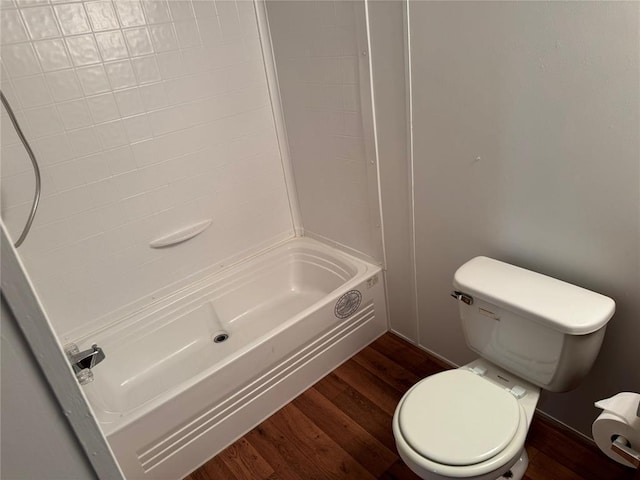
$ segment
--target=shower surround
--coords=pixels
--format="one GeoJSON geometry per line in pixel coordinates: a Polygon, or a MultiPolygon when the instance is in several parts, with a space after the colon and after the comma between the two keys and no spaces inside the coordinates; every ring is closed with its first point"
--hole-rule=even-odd
{"type": "MultiPolygon", "coordinates": [[[[177,478],[187,474],[387,329],[377,179],[372,143],[371,97],[364,8],[361,2],[274,2],[268,5],[248,1],[132,0],[65,1],[47,0],[1,0],[1,84],[42,164],[43,198],[32,230],[18,253],[61,343],[100,344],[108,357],[94,371],[95,381],[83,390],[126,476],[141,478],[177,478]]],[[[25,153],[2,111],[2,217],[11,236],[19,234],[34,186],[25,153]]]]}
{"type": "MultiPolygon", "coordinates": [[[[294,234],[253,4],[248,2],[169,1],[98,1],[33,5],[29,2],[10,3],[2,0],[2,86],[43,166],[43,199],[32,231],[21,250],[22,258],[59,336],[67,340],[101,324],[100,318],[133,302],[151,302],[158,290],[196,275],[199,271],[240,258],[294,234]],[[148,248],[151,241],[197,222],[211,219],[212,225],[198,237],[166,250],[148,248]]],[[[3,112],[2,167],[2,213],[10,233],[15,236],[23,224],[34,184],[29,164],[3,112]]]]}

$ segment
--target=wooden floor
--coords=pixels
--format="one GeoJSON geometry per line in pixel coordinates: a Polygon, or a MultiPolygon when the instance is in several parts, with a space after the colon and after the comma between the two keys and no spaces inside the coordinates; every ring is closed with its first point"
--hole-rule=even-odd
{"type": "MultiPolygon", "coordinates": [[[[305,479],[418,479],[397,456],[391,425],[395,407],[406,390],[419,380],[445,368],[425,353],[392,334],[388,333],[328,375],[203,466],[188,476],[186,480],[210,480],[305,479]]],[[[527,442],[530,463],[525,480],[635,480],[635,473],[610,460],[594,447],[540,418],[535,418],[529,432],[527,442]]]]}

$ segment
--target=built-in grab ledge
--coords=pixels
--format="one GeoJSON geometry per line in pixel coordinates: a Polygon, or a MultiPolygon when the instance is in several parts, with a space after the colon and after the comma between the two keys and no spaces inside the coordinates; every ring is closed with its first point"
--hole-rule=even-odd
{"type": "Polygon", "coordinates": [[[184,242],[193,238],[201,233],[211,225],[212,221],[211,218],[203,221],[187,226],[169,234],[156,239],[150,242],[150,248],[163,248],[175,245],[184,242]]]}

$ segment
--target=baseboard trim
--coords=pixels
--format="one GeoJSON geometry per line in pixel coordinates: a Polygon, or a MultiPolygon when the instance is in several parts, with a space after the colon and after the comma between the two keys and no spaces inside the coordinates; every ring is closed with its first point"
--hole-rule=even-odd
{"type": "Polygon", "coordinates": [[[575,440],[584,444],[587,446],[600,451],[592,438],[553,417],[545,412],[538,409],[536,409],[534,418],[546,423],[556,429],[561,431],[575,440]]]}

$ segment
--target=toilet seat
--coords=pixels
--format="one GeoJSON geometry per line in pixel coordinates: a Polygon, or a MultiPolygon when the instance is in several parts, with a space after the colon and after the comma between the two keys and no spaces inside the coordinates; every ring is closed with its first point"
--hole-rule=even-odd
{"type": "MultiPolygon", "coordinates": [[[[476,463],[469,463],[465,465],[456,465],[440,462],[427,456],[423,452],[434,454],[434,450],[425,450],[428,446],[423,446],[414,436],[411,440],[416,447],[412,446],[404,435],[405,431],[412,438],[409,416],[410,409],[406,410],[402,428],[400,426],[400,418],[407,402],[412,402],[413,394],[417,393],[416,399],[424,399],[422,386],[427,385],[436,386],[439,379],[444,375],[456,375],[455,387],[445,387],[450,393],[453,389],[454,394],[460,396],[465,395],[474,401],[479,387],[476,379],[503,393],[501,388],[488,380],[479,377],[472,380],[476,375],[463,368],[433,375],[417,383],[402,397],[393,417],[393,431],[401,458],[412,470],[423,478],[450,478],[448,477],[483,479],[496,478],[513,465],[519,458],[524,448],[524,444],[529,426],[526,414],[522,404],[513,398],[518,411],[516,429],[509,442],[500,450],[494,445],[493,451],[497,451],[494,455],[476,463]]],[[[473,455],[463,454],[458,459],[458,463],[474,461],[473,455]],[[460,459],[466,456],[465,460],[460,459]]],[[[508,433],[499,440],[497,444],[502,445],[508,433]]],[[[491,424],[491,419],[484,415],[483,420],[491,424]]],[[[458,448],[464,449],[459,442],[454,450],[458,448]]],[[[467,441],[470,437],[467,430],[467,438],[461,440],[467,441]]],[[[513,425],[510,419],[507,424],[513,425]]],[[[505,395],[511,395],[505,390],[505,395]]],[[[432,436],[438,438],[437,433],[432,436]]],[[[442,398],[447,399],[445,394],[442,398]]],[[[446,380],[454,379],[450,377],[446,380]]]]}
{"type": "Polygon", "coordinates": [[[444,372],[426,378],[417,384],[411,393],[402,404],[399,414],[399,426],[404,438],[412,448],[423,456],[439,463],[458,466],[477,464],[495,456],[509,444],[515,435],[520,418],[520,413],[517,400],[505,390],[467,370],[458,369],[444,372]]]}

